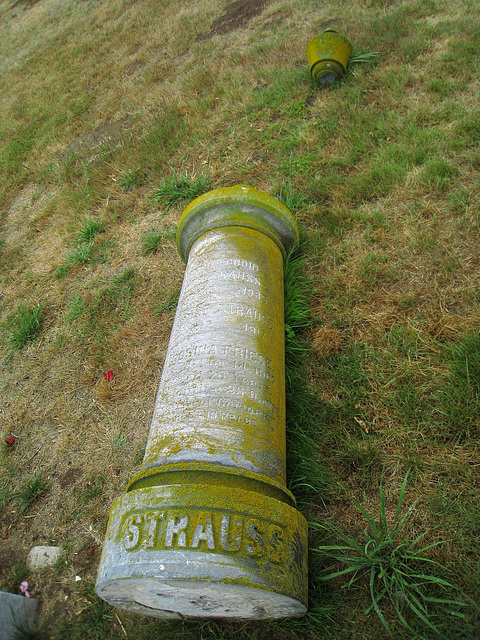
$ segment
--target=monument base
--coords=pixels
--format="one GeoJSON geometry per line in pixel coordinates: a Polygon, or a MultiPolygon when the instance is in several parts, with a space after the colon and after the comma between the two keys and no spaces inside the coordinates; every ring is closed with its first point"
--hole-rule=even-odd
{"type": "Polygon", "coordinates": [[[306,606],[293,598],[251,587],[234,584],[201,580],[166,580],[150,578],[113,579],[101,589],[101,597],[114,606],[131,612],[163,619],[207,618],[260,619],[274,619],[303,616],[306,612],[306,606]]]}
{"type": "Polygon", "coordinates": [[[307,523],[294,507],[269,496],[229,487],[196,484],[188,486],[165,485],[134,490],[118,498],[112,506],[97,582],[97,594],[113,606],[146,615],[162,618],[204,617],[258,619],[271,619],[304,615],[307,609],[307,523]]]}

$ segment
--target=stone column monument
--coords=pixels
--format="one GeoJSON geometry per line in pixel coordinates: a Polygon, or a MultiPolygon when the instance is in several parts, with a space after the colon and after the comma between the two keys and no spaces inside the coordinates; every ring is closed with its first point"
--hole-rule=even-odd
{"type": "Polygon", "coordinates": [[[288,250],[299,242],[297,224],[289,211],[279,200],[246,185],[212,191],[194,200],[185,210],[178,225],[177,242],[182,259],[188,263],[155,406],[142,468],[112,507],[96,586],[97,594],[115,607],[161,618],[202,617],[267,619],[303,615],[307,608],[307,525],[286,485],[283,260],[288,250]]]}

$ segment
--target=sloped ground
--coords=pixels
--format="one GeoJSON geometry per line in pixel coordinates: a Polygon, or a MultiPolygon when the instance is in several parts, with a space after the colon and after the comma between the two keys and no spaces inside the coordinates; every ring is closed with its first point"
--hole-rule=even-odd
{"type": "MultiPolygon", "coordinates": [[[[369,605],[368,581],[357,589],[342,589],[339,581],[312,590],[311,615],[298,625],[165,625],[114,611],[97,600],[92,591],[110,506],[140,464],[184,270],[170,234],[186,202],[168,205],[151,198],[172,174],[209,178],[214,187],[245,183],[284,197],[297,216],[303,239],[303,283],[308,282],[312,323],[299,332],[311,349],[303,361],[304,385],[313,387],[316,449],[304,452],[313,475],[317,468],[329,472],[328,490],[309,493],[308,518],[334,522],[362,540],[365,523],[353,504],[365,494],[370,508],[378,512],[380,481],[385,487],[389,518],[394,515],[402,481],[409,470],[406,505],[419,499],[402,535],[411,541],[425,531],[424,545],[443,542],[428,553],[451,572],[448,577],[476,599],[478,591],[480,377],[479,252],[479,17],[470,3],[438,1],[305,4],[297,0],[168,2],[21,0],[0,3],[0,364],[2,443],[0,541],[0,588],[18,593],[22,579],[43,602],[44,637],[113,638],[381,638],[386,633],[369,605]],[[348,35],[358,52],[379,51],[379,60],[355,67],[340,84],[320,89],[310,81],[305,53],[306,42],[329,25],[348,35]],[[63,561],[52,570],[29,575],[24,560],[35,544],[58,544],[65,549],[63,561]],[[42,310],[39,332],[14,352],[11,338],[22,308],[42,310]],[[155,251],[145,252],[145,238],[160,235],[155,251]],[[86,234],[92,221],[100,225],[91,237],[86,234]]],[[[454,621],[443,611],[444,637],[474,637],[475,613],[470,607],[464,620],[454,621]]],[[[388,605],[383,610],[397,637],[410,637],[388,605]]],[[[418,623],[418,637],[436,637],[418,623]]],[[[326,556],[314,571],[333,562],[326,556]]]]}

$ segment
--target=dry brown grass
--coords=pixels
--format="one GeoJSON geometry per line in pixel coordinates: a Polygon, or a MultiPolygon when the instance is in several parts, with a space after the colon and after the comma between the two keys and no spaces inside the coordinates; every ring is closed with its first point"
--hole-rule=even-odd
{"type": "MultiPolygon", "coordinates": [[[[420,498],[408,535],[429,529],[428,542],[446,536],[455,518],[463,518],[453,503],[442,512],[440,501],[473,488],[469,518],[478,514],[478,438],[456,441],[415,415],[414,402],[407,413],[405,387],[433,407],[439,386],[452,377],[447,356],[449,346],[480,330],[479,201],[477,121],[479,81],[474,71],[478,52],[463,49],[474,41],[476,19],[463,2],[365,3],[306,3],[300,0],[270,0],[248,18],[216,0],[145,3],[41,0],[31,5],[0,2],[0,145],[9,151],[0,153],[0,342],[1,436],[16,435],[16,446],[4,449],[0,474],[3,502],[0,526],[0,585],[11,586],[15,569],[34,544],[60,544],[65,546],[65,564],[57,570],[29,576],[33,592],[45,602],[45,618],[68,600],[66,619],[86,606],[76,575],[87,581],[95,578],[109,508],[139,466],[174,314],[159,310],[180,286],[184,270],[172,240],[167,239],[156,253],[144,254],[140,240],[151,230],[177,224],[182,207],[172,207],[166,215],[150,196],[170,174],[209,175],[215,187],[247,182],[272,193],[287,182],[307,198],[297,213],[305,237],[314,327],[307,333],[313,348],[308,377],[335,418],[320,430],[332,455],[323,461],[340,481],[325,516],[347,529],[360,530],[361,521],[350,500],[366,491],[372,508],[378,508],[378,483],[383,478],[391,515],[407,468],[415,468],[407,499],[420,498]],[[309,82],[304,49],[309,39],[329,25],[347,34],[358,50],[380,50],[380,63],[361,67],[342,85],[320,91],[309,82]],[[20,305],[45,304],[41,332],[6,364],[9,322],[20,305]],[[73,263],[60,278],[57,271],[77,244],[77,233],[90,219],[103,223],[104,231],[95,237],[92,261],[73,263]],[[13,494],[39,470],[51,485],[22,515],[13,494]],[[336,373],[344,365],[364,372],[343,390],[336,373]],[[399,177],[383,186],[381,170],[392,160],[400,169],[399,177]],[[126,171],[142,170],[137,182],[128,193],[121,184],[126,171]],[[418,138],[419,161],[401,164],[418,138]],[[130,268],[132,288],[114,282],[130,268]],[[380,177],[367,183],[373,166],[380,177]],[[458,61],[454,72],[447,57],[458,61]]],[[[466,519],[453,541],[435,549],[434,556],[448,565],[456,558],[466,574],[471,567],[475,533],[466,519]]],[[[344,604],[358,611],[353,617],[364,626],[363,601],[354,597],[344,604]]]]}

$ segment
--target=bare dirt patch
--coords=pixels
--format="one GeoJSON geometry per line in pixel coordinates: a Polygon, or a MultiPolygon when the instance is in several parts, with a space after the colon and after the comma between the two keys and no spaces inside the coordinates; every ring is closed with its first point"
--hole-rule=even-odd
{"type": "Polygon", "coordinates": [[[31,7],[36,4],[40,0],[16,0],[11,6],[10,8],[13,9],[18,7],[19,8],[27,9],[31,7]]]}
{"type": "Polygon", "coordinates": [[[197,41],[207,40],[215,35],[223,35],[243,27],[253,18],[261,13],[267,4],[267,0],[236,0],[228,4],[223,15],[218,18],[212,23],[210,33],[206,34],[204,33],[197,35],[197,41]]]}
{"type": "Polygon", "coordinates": [[[56,154],[55,158],[55,162],[60,163],[66,161],[69,157],[73,157],[77,160],[83,160],[92,163],[99,161],[108,153],[114,149],[120,147],[132,128],[132,119],[128,116],[119,120],[108,120],[96,128],[81,135],[70,143],[64,150],[56,154]]]}
{"type": "Polygon", "coordinates": [[[72,467],[58,478],[59,483],[61,488],[64,489],[69,486],[75,484],[76,480],[83,475],[83,470],[77,467],[72,467]]]}
{"type": "Polygon", "coordinates": [[[139,60],[135,60],[129,64],[125,72],[125,77],[131,77],[133,76],[147,65],[139,60]]]}

